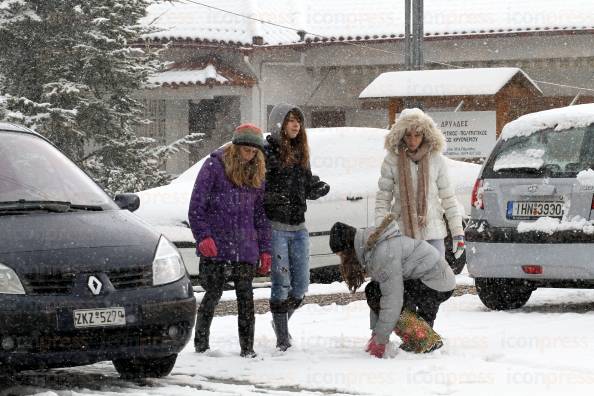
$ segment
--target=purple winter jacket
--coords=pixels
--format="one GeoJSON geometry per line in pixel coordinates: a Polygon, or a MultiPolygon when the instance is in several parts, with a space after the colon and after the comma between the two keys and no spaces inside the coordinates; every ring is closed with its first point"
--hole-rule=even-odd
{"type": "Polygon", "coordinates": [[[264,182],[260,188],[244,187],[235,186],[226,175],[222,158],[223,150],[219,149],[213,152],[203,165],[199,172],[192,192],[188,216],[191,228],[197,245],[205,238],[212,237],[217,247],[218,255],[213,260],[226,260],[236,262],[247,262],[257,265],[260,253],[271,252],[270,244],[271,232],[270,224],[265,214],[263,205],[264,195],[264,182]]]}

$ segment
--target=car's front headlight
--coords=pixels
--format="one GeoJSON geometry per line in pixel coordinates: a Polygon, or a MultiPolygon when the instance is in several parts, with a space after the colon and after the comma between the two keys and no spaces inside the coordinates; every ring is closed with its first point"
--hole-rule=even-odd
{"type": "Polygon", "coordinates": [[[178,280],[184,276],[185,272],[185,267],[181,256],[174,245],[168,240],[165,237],[161,236],[157,248],[153,262],[153,285],[160,285],[170,283],[178,280]]]}
{"type": "Polygon", "coordinates": [[[14,270],[0,263],[0,294],[26,294],[20,280],[14,270]]]}

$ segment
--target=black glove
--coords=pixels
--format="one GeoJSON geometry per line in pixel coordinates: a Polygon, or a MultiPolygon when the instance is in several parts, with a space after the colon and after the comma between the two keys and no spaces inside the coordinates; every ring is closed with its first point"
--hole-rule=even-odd
{"type": "Polygon", "coordinates": [[[319,182],[314,183],[309,192],[307,199],[311,200],[315,200],[326,195],[330,190],[330,186],[326,183],[322,181],[317,181],[319,182]]]}
{"type": "Polygon", "coordinates": [[[264,200],[264,204],[267,206],[285,206],[290,205],[290,199],[286,196],[280,193],[266,192],[265,195],[264,200]]]}

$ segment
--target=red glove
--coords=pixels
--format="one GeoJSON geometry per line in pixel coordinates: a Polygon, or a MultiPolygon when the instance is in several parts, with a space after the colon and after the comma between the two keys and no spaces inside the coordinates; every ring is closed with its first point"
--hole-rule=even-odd
{"type": "Polygon", "coordinates": [[[265,276],[269,274],[271,269],[272,262],[272,258],[270,254],[266,252],[264,252],[260,254],[260,265],[258,269],[258,273],[265,276]]]}
{"type": "Polygon", "coordinates": [[[373,341],[374,343],[374,339],[375,335],[372,333],[371,337],[368,341],[365,348],[365,352],[370,352],[370,346],[373,341]]]}
{"type": "Polygon", "coordinates": [[[200,242],[198,246],[198,249],[201,255],[205,257],[216,257],[218,253],[217,248],[215,242],[211,237],[207,237],[200,242]]]}
{"type": "Polygon", "coordinates": [[[369,354],[378,358],[382,358],[384,355],[386,347],[386,344],[377,344],[375,336],[372,336],[367,345],[366,350],[369,354]]]}

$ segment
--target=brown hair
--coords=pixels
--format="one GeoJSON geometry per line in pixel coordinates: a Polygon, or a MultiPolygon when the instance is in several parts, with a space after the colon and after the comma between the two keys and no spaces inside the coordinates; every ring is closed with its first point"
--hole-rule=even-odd
{"type": "Polygon", "coordinates": [[[358,288],[364,283],[366,274],[364,269],[358,259],[354,249],[347,249],[339,253],[340,261],[340,266],[339,266],[342,278],[346,283],[351,293],[355,293],[358,288]]]}
{"type": "Polygon", "coordinates": [[[290,111],[286,115],[281,128],[280,157],[284,167],[297,164],[306,169],[309,169],[310,165],[309,160],[310,160],[309,149],[306,131],[304,125],[304,121],[300,113],[296,111],[290,111]],[[285,132],[286,126],[291,115],[299,119],[300,125],[300,130],[297,136],[293,139],[288,138],[285,132]]]}
{"type": "Polygon", "coordinates": [[[259,188],[262,184],[265,178],[265,157],[261,150],[257,150],[253,159],[246,163],[241,161],[240,146],[235,144],[229,144],[224,147],[222,157],[226,175],[233,184],[240,187],[245,186],[255,188],[259,188]]]}

